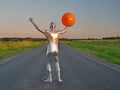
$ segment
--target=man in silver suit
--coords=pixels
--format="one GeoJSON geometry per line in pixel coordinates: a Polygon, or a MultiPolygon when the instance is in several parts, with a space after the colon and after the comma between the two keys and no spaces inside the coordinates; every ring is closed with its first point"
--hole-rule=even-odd
{"type": "Polygon", "coordinates": [[[68,27],[66,27],[62,30],[55,30],[56,26],[55,23],[51,22],[50,25],[50,30],[46,30],[41,28],[35,23],[33,18],[28,19],[30,20],[30,21],[34,26],[37,30],[45,35],[48,42],[47,46],[47,50],[46,54],[47,58],[47,69],[49,74],[48,79],[44,80],[44,82],[52,82],[52,78],[51,67],[50,58],[53,56],[55,59],[55,65],[57,73],[58,78],[58,82],[62,82],[64,80],[61,79],[60,72],[59,58],[58,54],[59,54],[58,46],[58,42],[60,34],[61,34],[65,33],[68,29],[68,27]]]}

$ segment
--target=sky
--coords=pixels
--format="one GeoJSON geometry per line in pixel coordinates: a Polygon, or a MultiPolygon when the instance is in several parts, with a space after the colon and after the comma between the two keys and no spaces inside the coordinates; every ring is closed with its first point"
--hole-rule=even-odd
{"type": "Polygon", "coordinates": [[[107,37],[120,36],[120,0],[0,0],[0,38],[7,37],[25,37],[40,38],[44,38],[45,36],[36,30],[33,25],[29,22],[29,18],[32,17],[34,18],[39,27],[50,30],[49,29],[50,22],[55,22],[56,24],[56,29],[60,30],[64,29],[64,27],[61,22],[61,18],[64,13],[68,12],[72,12],[76,17],[76,22],[65,34],[61,35],[61,38],[98,38],[107,37]]]}

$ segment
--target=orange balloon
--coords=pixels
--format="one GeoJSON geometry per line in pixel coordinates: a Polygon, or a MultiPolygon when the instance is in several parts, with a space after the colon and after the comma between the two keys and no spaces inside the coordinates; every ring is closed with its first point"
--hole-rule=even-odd
{"type": "Polygon", "coordinates": [[[62,24],[65,26],[69,27],[75,24],[76,20],[75,16],[71,13],[67,12],[69,13],[65,13],[62,17],[62,24]]]}

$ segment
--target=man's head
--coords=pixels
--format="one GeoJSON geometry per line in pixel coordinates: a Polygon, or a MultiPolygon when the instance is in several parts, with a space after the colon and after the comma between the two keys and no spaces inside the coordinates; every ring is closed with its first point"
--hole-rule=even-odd
{"type": "Polygon", "coordinates": [[[51,22],[50,25],[50,29],[52,30],[56,28],[56,24],[53,22],[51,22]]]}

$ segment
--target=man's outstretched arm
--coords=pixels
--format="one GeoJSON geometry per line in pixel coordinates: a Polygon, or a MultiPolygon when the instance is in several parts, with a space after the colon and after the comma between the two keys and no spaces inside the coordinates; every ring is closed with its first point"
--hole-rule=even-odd
{"type": "Polygon", "coordinates": [[[57,31],[61,34],[65,33],[69,28],[70,27],[66,27],[62,30],[57,31]]]}
{"type": "Polygon", "coordinates": [[[45,30],[41,28],[37,25],[35,24],[37,23],[35,23],[33,18],[29,18],[30,21],[34,26],[37,30],[44,34],[45,34],[46,30],[45,30]]]}

